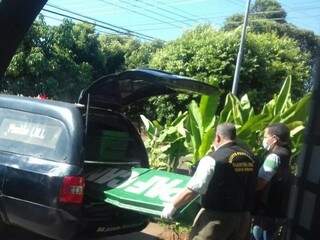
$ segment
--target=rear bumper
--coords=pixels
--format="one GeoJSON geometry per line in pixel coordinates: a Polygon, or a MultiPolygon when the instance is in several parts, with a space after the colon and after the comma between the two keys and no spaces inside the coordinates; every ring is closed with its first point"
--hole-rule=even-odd
{"type": "Polygon", "coordinates": [[[124,234],[132,232],[137,232],[142,230],[147,226],[149,222],[148,220],[144,220],[143,222],[140,221],[136,223],[125,223],[120,225],[116,223],[107,222],[103,219],[98,220],[98,219],[92,220],[94,219],[86,219],[83,223],[83,227],[84,227],[82,231],[78,232],[81,236],[86,235],[84,236],[96,237],[111,236],[113,235],[124,234]]]}
{"type": "Polygon", "coordinates": [[[122,209],[109,205],[105,203],[99,203],[84,209],[83,213],[85,217],[82,221],[83,229],[82,234],[93,236],[108,236],[127,233],[132,232],[140,231],[146,227],[149,222],[149,218],[145,216],[138,214],[134,212],[122,209]]]}
{"type": "Polygon", "coordinates": [[[6,205],[5,206],[10,223],[44,236],[58,240],[68,240],[80,235],[101,236],[107,236],[137,231],[139,231],[146,227],[148,223],[148,218],[129,211],[107,207],[102,209],[97,209],[89,214],[85,210],[75,209],[72,211],[54,208],[38,204],[23,201],[13,198],[7,198],[6,205]]]}

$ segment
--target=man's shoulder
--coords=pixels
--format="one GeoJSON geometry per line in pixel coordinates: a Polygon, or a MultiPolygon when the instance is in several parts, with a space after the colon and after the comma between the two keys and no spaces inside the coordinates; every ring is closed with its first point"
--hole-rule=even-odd
{"type": "Polygon", "coordinates": [[[210,161],[214,160],[214,157],[210,154],[212,153],[210,153],[206,155],[199,161],[202,162],[206,161],[210,161]]]}
{"type": "Polygon", "coordinates": [[[212,157],[215,161],[219,162],[224,161],[228,158],[228,156],[232,154],[234,151],[230,148],[229,147],[227,148],[223,147],[225,148],[219,148],[219,149],[215,151],[210,153],[208,156],[212,157]]]}
{"type": "Polygon", "coordinates": [[[212,156],[208,154],[208,155],[205,156],[200,160],[198,165],[210,165],[215,162],[215,158],[212,156]]]}
{"type": "Polygon", "coordinates": [[[203,157],[199,162],[196,169],[196,172],[204,172],[208,170],[213,170],[215,168],[216,162],[214,158],[208,155],[207,155],[203,157]]]}
{"type": "Polygon", "coordinates": [[[223,156],[231,154],[235,152],[240,152],[244,153],[252,158],[254,158],[254,155],[250,149],[248,148],[243,147],[243,146],[236,143],[235,142],[232,146],[224,147],[219,148],[217,151],[213,152],[210,153],[210,156],[215,157],[217,155],[223,155],[223,156]]]}
{"type": "Polygon", "coordinates": [[[266,156],[266,157],[263,165],[266,166],[273,168],[279,167],[278,166],[280,163],[280,158],[277,154],[273,153],[271,153],[266,156]]]}

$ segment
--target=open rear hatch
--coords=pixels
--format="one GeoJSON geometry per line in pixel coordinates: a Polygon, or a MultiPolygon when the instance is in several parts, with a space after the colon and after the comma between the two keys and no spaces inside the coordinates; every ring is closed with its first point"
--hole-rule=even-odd
{"type": "MultiPolygon", "coordinates": [[[[85,106],[84,116],[87,130],[86,144],[87,154],[84,169],[84,173],[86,177],[86,187],[89,197],[98,204],[104,202],[128,211],[153,216],[159,216],[165,203],[185,187],[190,177],[182,175],[149,169],[147,154],[141,139],[132,123],[121,113],[122,109],[128,105],[148,97],[181,92],[204,95],[213,95],[219,93],[215,87],[192,79],[153,69],[140,69],[127,71],[102,77],[83,90],[79,98],[79,103],[85,106]]],[[[199,206],[196,199],[189,206],[178,211],[177,221],[188,222],[197,211],[199,206]]]]}
{"type": "MultiPolygon", "coordinates": [[[[134,223],[142,222],[146,219],[141,216],[141,214],[149,216],[160,216],[164,204],[185,187],[190,177],[162,171],[153,170],[148,168],[147,154],[139,136],[130,122],[122,115],[114,111],[100,110],[96,110],[92,109],[88,129],[86,149],[86,159],[84,163],[84,176],[86,180],[85,205],[86,216],[91,217],[104,219],[109,218],[109,222],[117,226],[121,225],[124,229],[134,223]]],[[[186,220],[194,219],[189,214],[193,216],[198,208],[196,202],[181,210],[177,216],[177,220],[182,222],[191,223],[186,220]]]]}
{"type": "Polygon", "coordinates": [[[97,107],[115,109],[119,109],[133,103],[146,98],[154,96],[183,92],[204,95],[211,95],[218,94],[218,89],[212,86],[195,80],[188,77],[180,76],[166,72],[153,69],[139,69],[135,70],[130,70],[115,74],[104,76],[93,83],[87,88],[82,91],[79,98],[79,103],[86,105],[88,100],[88,96],[90,96],[90,107],[97,107]]]}

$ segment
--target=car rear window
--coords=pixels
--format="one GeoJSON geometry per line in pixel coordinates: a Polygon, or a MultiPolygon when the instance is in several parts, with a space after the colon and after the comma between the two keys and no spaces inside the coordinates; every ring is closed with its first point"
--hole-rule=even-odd
{"type": "Polygon", "coordinates": [[[0,151],[3,151],[21,154],[46,159],[58,161],[65,161],[67,158],[67,146],[68,138],[67,129],[61,121],[47,116],[26,112],[1,108],[0,109],[0,151]]]}

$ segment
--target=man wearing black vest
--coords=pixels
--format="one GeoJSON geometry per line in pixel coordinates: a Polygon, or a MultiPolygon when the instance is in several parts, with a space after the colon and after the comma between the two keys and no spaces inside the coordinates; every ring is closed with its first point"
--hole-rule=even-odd
{"type": "Polygon", "coordinates": [[[213,145],[215,150],[200,160],[199,164],[195,173],[184,190],[174,198],[172,202],[166,205],[162,212],[162,218],[171,218],[177,209],[190,201],[199,194],[202,196],[202,208],[196,216],[190,235],[190,239],[195,240],[202,240],[206,239],[215,240],[245,240],[248,236],[250,225],[250,212],[253,206],[256,180],[255,161],[253,155],[243,148],[236,144],[236,130],[233,124],[229,123],[218,124],[213,145]]]}
{"type": "Polygon", "coordinates": [[[291,156],[290,131],[286,125],[282,123],[273,123],[266,128],[264,132],[263,142],[263,146],[267,152],[266,156],[261,167],[259,168],[257,184],[257,190],[255,215],[253,230],[253,236],[255,240],[266,240],[273,239],[277,233],[278,223],[285,222],[287,215],[287,209],[289,197],[291,180],[292,176],[289,168],[289,164],[291,156]]]}

